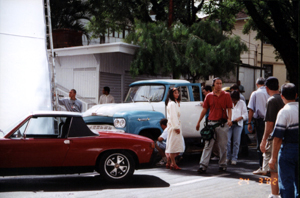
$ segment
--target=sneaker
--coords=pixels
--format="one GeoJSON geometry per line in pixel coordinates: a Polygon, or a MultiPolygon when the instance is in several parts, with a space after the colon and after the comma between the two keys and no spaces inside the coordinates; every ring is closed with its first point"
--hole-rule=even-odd
{"type": "Polygon", "coordinates": [[[219,160],[219,158],[215,156],[210,159],[214,161],[219,160]]]}
{"type": "Polygon", "coordinates": [[[231,161],[232,166],[233,165],[236,165],[237,163],[237,161],[231,161]]]}
{"type": "Polygon", "coordinates": [[[155,165],[158,166],[164,166],[165,164],[165,163],[164,159],[162,159],[155,165]]]}
{"type": "Polygon", "coordinates": [[[262,170],[262,168],[260,168],[255,171],[253,171],[253,174],[258,175],[265,175],[263,176],[267,175],[267,171],[262,170]]]}
{"type": "Polygon", "coordinates": [[[227,171],[227,167],[219,167],[219,170],[217,171],[222,172],[226,172],[227,171]]]}
{"type": "Polygon", "coordinates": [[[201,167],[196,171],[201,174],[201,173],[205,173],[206,171],[207,170],[202,167],[201,167]]]}
{"type": "Polygon", "coordinates": [[[282,196],[278,195],[269,194],[268,198],[282,198],[280,197],[282,196]]]}

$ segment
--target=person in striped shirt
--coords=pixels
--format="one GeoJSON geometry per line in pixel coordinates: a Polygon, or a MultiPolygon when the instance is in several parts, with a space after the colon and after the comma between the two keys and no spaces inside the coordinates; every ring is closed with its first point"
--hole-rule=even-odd
{"type": "Polygon", "coordinates": [[[290,198],[299,196],[298,191],[298,181],[299,173],[298,175],[299,151],[299,144],[298,140],[299,136],[299,113],[298,102],[294,102],[297,96],[296,92],[297,92],[295,84],[288,83],[281,86],[281,97],[285,105],[278,113],[275,125],[272,135],[273,139],[273,149],[271,158],[269,164],[270,169],[275,169],[278,160],[278,169],[279,191],[282,198],[290,198]]]}

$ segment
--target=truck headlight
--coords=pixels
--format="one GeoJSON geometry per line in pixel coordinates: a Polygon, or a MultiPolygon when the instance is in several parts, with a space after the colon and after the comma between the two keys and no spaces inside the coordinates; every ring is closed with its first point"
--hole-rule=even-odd
{"type": "Polygon", "coordinates": [[[117,128],[124,128],[126,125],[126,120],[123,118],[118,118],[114,119],[114,126],[117,128]]]}

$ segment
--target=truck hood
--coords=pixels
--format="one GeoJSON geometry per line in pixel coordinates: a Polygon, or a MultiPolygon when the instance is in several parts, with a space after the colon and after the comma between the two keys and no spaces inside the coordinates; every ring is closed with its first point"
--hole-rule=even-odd
{"type": "Polygon", "coordinates": [[[151,104],[147,102],[138,102],[134,103],[124,103],[114,104],[116,103],[108,104],[104,104],[96,105],[92,107],[85,112],[83,113],[83,117],[92,116],[104,116],[113,117],[113,116],[116,112],[125,111],[133,111],[131,110],[138,111],[153,111],[153,108],[151,104]]]}

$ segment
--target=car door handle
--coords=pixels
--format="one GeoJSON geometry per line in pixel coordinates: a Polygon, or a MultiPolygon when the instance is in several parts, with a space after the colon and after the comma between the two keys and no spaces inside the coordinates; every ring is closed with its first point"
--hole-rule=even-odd
{"type": "Polygon", "coordinates": [[[197,106],[201,106],[201,104],[196,104],[198,105],[194,105],[197,106]]]}
{"type": "Polygon", "coordinates": [[[64,144],[70,144],[70,140],[64,140],[64,144]]]}

